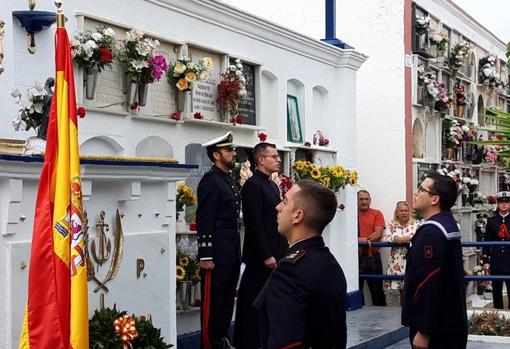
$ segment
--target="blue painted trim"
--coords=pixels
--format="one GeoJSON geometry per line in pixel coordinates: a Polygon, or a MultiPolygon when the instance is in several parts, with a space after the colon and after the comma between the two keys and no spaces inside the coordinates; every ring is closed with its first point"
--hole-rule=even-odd
{"type": "Polygon", "coordinates": [[[363,294],[361,291],[357,290],[352,292],[347,293],[345,301],[345,307],[347,311],[352,311],[357,310],[362,308],[363,302],[363,294]]]}
{"type": "Polygon", "coordinates": [[[335,38],[328,38],[324,39],[320,39],[320,41],[324,42],[333,46],[335,46],[344,49],[348,48],[352,48],[352,47],[339,39],[335,38]]]}
{"type": "Polygon", "coordinates": [[[19,21],[22,27],[24,27],[28,34],[32,34],[37,33],[41,31],[50,27],[56,20],[56,13],[47,11],[13,11],[12,13],[19,21]]]}
{"type": "Polygon", "coordinates": [[[335,38],[336,34],[336,30],[335,25],[336,27],[336,0],[326,0],[325,7],[325,15],[326,37],[327,39],[331,38],[335,38]]]}
{"type": "MultiPolygon", "coordinates": [[[[158,167],[167,168],[190,169],[196,169],[200,166],[191,164],[166,163],[145,161],[133,161],[111,160],[103,160],[81,159],[79,164],[85,165],[89,164],[98,165],[128,166],[145,167],[158,167]]],[[[44,162],[44,157],[40,156],[22,156],[14,155],[0,154],[0,160],[16,161],[27,162],[44,162]]]]}

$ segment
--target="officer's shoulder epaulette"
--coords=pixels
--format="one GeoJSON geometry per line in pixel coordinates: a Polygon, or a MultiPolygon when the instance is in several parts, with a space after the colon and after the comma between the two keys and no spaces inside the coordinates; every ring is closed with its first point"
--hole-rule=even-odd
{"type": "Polygon", "coordinates": [[[304,257],[306,253],[304,250],[297,250],[287,254],[287,255],[280,260],[280,263],[289,264],[290,264],[294,265],[304,257]]]}

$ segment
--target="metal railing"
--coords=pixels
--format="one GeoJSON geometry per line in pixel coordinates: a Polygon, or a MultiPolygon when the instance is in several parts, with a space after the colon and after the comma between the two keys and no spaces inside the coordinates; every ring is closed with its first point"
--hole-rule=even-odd
{"type": "MultiPolygon", "coordinates": [[[[497,247],[502,247],[502,246],[510,248],[510,241],[486,241],[482,242],[478,241],[474,242],[461,242],[461,246],[464,248],[471,247],[480,247],[484,248],[497,247]]],[[[501,281],[510,280],[510,275],[465,275],[465,281],[501,281]]],[[[405,275],[388,275],[384,274],[382,275],[360,274],[359,277],[360,280],[405,280],[405,275]]],[[[357,247],[361,248],[376,247],[380,248],[395,247],[409,247],[411,244],[399,244],[391,242],[374,242],[369,244],[366,242],[359,242],[357,247]]]]}

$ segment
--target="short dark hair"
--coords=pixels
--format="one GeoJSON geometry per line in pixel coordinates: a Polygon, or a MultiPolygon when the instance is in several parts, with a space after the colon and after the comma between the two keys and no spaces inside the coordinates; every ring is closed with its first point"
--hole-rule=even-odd
{"type": "Polygon", "coordinates": [[[426,175],[425,178],[429,178],[433,181],[431,188],[430,188],[432,192],[440,197],[440,207],[441,211],[445,211],[450,210],[455,203],[457,199],[458,193],[458,189],[457,184],[452,178],[448,176],[442,175],[436,172],[431,172],[426,175]]]}
{"type": "Polygon", "coordinates": [[[254,162],[256,166],[258,165],[258,161],[263,154],[266,149],[268,148],[272,148],[276,149],[276,145],[271,143],[265,142],[259,142],[253,149],[253,154],[254,162]]]}
{"type": "Polygon", "coordinates": [[[333,218],[336,212],[338,206],[335,194],[329,189],[320,183],[310,180],[301,180],[295,184],[301,189],[296,194],[296,204],[298,209],[300,208],[305,211],[305,216],[304,223],[307,227],[320,234],[333,218]]]}
{"type": "Polygon", "coordinates": [[[359,196],[360,193],[364,193],[368,194],[369,197],[371,197],[370,193],[366,190],[362,189],[357,192],[357,196],[359,196]]]}

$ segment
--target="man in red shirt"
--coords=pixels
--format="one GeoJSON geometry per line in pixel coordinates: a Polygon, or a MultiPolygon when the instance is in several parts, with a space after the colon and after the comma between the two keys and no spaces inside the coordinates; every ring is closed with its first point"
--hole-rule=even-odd
{"type": "MultiPolygon", "coordinates": [[[[370,208],[371,200],[369,192],[361,189],[358,193],[358,236],[360,242],[377,242],[381,239],[385,226],[384,218],[382,212],[376,209],[370,208]]],[[[382,266],[379,248],[360,248],[359,255],[359,273],[363,274],[382,275],[382,266]]],[[[373,305],[378,306],[386,306],[386,302],[382,280],[376,280],[372,281],[367,281],[372,298],[373,305]]],[[[363,292],[364,280],[361,280],[359,286],[360,291],[363,292]]]]}

